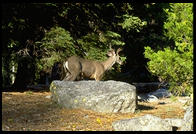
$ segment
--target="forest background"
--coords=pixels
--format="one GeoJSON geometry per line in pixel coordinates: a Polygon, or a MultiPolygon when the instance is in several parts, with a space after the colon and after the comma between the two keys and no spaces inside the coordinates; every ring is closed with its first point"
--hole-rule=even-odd
{"type": "Polygon", "coordinates": [[[28,85],[45,84],[48,77],[49,82],[55,79],[59,79],[63,73],[61,67],[54,69],[55,65],[59,65],[69,57],[75,55],[88,59],[100,60],[101,61],[107,59],[106,54],[111,44],[113,48],[124,48],[120,54],[121,58],[124,62],[123,66],[117,65],[113,66],[112,70],[106,73],[103,80],[110,79],[124,81],[129,83],[138,82],[155,82],[157,81],[169,83],[171,91],[177,95],[189,95],[193,93],[193,3],[149,3],[145,4],[139,3],[19,3],[2,3],[1,35],[2,57],[2,86],[5,91],[9,88],[20,91],[25,90],[28,85]],[[58,72],[58,76],[52,76],[53,72],[58,72]]]}

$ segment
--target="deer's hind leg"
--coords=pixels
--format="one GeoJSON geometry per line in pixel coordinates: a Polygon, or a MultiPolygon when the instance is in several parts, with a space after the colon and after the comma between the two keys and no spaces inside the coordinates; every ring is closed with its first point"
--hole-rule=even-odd
{"type": "Polygon", "coordinates": [[[70,79],[68,80],[72,81],[76,80],[76,79],[79,74],[77,73],[78,74],[75,73],[70,75],[72,76],[68,78],[70,79]]]}
{"type": "Polygon", "coordinates": [[[64,79],[62,80],[67,81],[72,81],[76,80],[76,77],[77,79],[79,74],[74,74],[76,73],[70,74],[72,73],[67,73],[64,79]]]}
{"type": "Polygon", "coordinates": [[[68,72],[67,71],[66,75],[63,80],[66,81],[67,81],[72,77],[70,73],[68,72]]]}
{"type": "Polygon", "coordinates": [[[72,81],[76,80],[76,78],[80,76],[81,70],[81,64],[76,57],[76,60],[75,57],[72,57],[72,58],[65,62],[64,64],[64,68],[67,72],[67,73],[64,79],[66,81],[72,81]]]}

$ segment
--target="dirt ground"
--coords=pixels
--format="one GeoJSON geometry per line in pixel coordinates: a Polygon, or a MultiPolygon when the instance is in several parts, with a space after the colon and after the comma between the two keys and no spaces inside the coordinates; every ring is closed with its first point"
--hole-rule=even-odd
{"type": "Polygon", "coordinates": [[[157,102],[145,103],[147,102],[138,102],[138,108],[135,113],[125,113],[127,114],[118,113],[110,114],[94,112],[89,110],[79,109],[70,109],[60,108],[49,99],[50,92],[36,92],[28,91],[23,93],[17,92],[2,92],[2,130],[5,131],[113,131],[112,124],[115,120],[125,119],[142,116],[142,115],[149,114],[155,115],[161,118],[183,118],[184,114],[183,104],[176,100],[169,98],[165,98],[161,99],[157,102]]]}

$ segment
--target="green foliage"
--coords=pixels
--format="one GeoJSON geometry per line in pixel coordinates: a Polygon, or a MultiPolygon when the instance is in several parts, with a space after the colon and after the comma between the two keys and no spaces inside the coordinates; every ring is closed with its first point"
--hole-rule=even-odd
{"type": "Polygon", "coordinates": [[[192,10],[192,4],[188,3],[189,4],[185,3],[178,4],[180,3],[174,3],[176,4],[171,4],[171,10],[165,10],[168,14],[168,19],[164,26],[167,31],[165,34],[167,36],[175,41],[175,46],[176,46],[173,51],[171,48],[164,48],[164,50],[160,50],[156,52],[155,52],[149,47],[145,47],[145,53],[144,51],[145,58],[151,59],[150,60],[147,64],[149,69],[154,75],[158,76],[161,80],[169,82],[170,86],[170,90],[176,95],[183,95],[181,94],[189,95],[194,92],[193,91],[193,45],[192,36],[193,32],[192,25],[193,21],[192,20],[193,15],[192,10]],[[187,25],[183,25],[186,21],[190,21],[187,25]],[[186,29],[188,30],[183,30],[186,29]]]}
{"type": "Polygon", "coordinates": [[[100,42],[99,41],[99,35],[98,35],[94,33],[90,33],[86,35],[81,37],[81,38],[77,40],[78,45],[79,44],[83,51],[84,58],[91,59],[99,60],[103,60],[105,56],[106,50],[107,49],[103,46],[105,45],[100,42]]]}
{"type": "Polygon", "coordinates": [[[121,35],[112,31],[107,31],[104,33],[105,32],[101,32],[98,34],[94,33],[90,33],[86,35],[81,37],[81,38],[77,40],[77,42],[81,47],[84,51],[85,52],[85,56],[84,57],[88,59],[105,60],[106,58],[106,54],[109,48],[109,44],[110,45],[113,47],[117,46],[121,46],[125,44],[125,43],[120,40],[121,36],[121,35]]]}
{"type": "Polygon", "coordinates": [[[167,29],[166,33],[167,37],[168,37],[176,41],[177,42],[184,43],[182,42],[187,42],[187,44],[193,43],[193,39],[192,41],[193,35],[193,4],[191,3],[172,3],[171,6],[171,10],[167,9],[165,9],[165,11],[168,15],[168,19],[167,20],[164,24],[165,29],[167,29]]]}
{"type": "Polygon", "coordinates": [[[151,60],[148,63],[148,67],[150,70],[154,75],[159,76],[160,79],[164,81],[168,81],[170,84],[170,88],[172,92],[178,95],[183,94],[188,94],[192,93],[192,87],[191,87],[193,83],[193,61],[191,58],[187,57],[186,53],[181,54],[175,50],[171,50],[170,48],[165,48],[164,51],[161,51],[155,52],[149,47],[145,47],[145,57],[151,60]]]}
{"type": "Polygon", "coordinates": [[[70,33],[63,28],[61,27],[53,27],[47,32],[46,32],[45,36],[42,40],[42,43],[41,48],[45,48],[50,51],[61,51],[61,49],[69,49],[70,53],[74,53],[73,40],[73,39],[70,35],[70,33]]]}
{"type": "Polygon", "coordinates": [[[68,31],[61,27],[52,27],[50,30],[45,33],[45,37],[39,42],[36,42],[38,46],[39,45],[42,52],[42,56],[40,60],[37,62],[37,66],[39,70],[44,70],[48,69],[52,67],[54,63],[60,61],[65,60],[65,58],[76,53],[76,49],[74,47],[73,39],[68,31]]]}
{"type": "Polygon", "coordinates": [[[121,39],[121,35],[115,32],[111,31],[106,31],[103,35],[106,39],[107,40],[102,42],[105,44],[111,44],[112,46],[116,46],[114,45],[119,46],[123,46],[125,43],[120,40],[121,39]]]}
{"type": "Polygon", "coordinates": [[[124,30],[125,28],[127,32],[131,30],[136,30],[138,33],[142,28],[142,27],[146,25],[147,24],[146,21],[142,21],[139,17],[137,17],[130,15],[127,14],[123,15],[123,22],[118,24],[121,25],[124,30]]]}
{"type": "Polygon", "coordinates": [[[19,42],[17,41],[15,41],[11,39],[9,42],[8,47],[9,48],[13,48],[17,46],[18,44],[19,46],[19,42]]]}

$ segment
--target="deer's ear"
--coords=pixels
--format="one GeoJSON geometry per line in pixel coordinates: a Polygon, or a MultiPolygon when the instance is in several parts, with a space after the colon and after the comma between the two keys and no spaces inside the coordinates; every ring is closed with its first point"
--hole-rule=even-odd
{"type": "Polygon", "coordinates": [[[109,52],[106,54],[110,57],[113,55],[111,54],[113,53],[109,52]]]}

